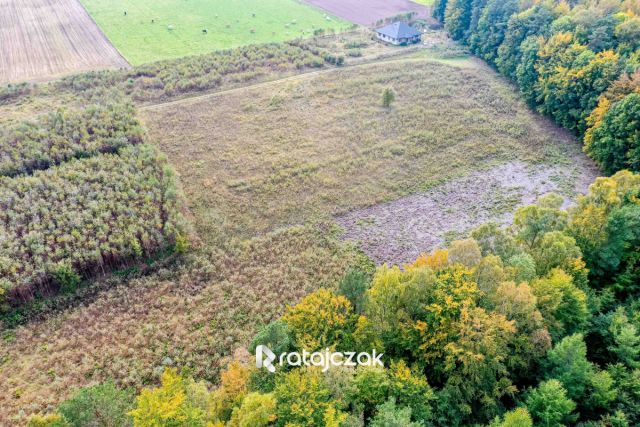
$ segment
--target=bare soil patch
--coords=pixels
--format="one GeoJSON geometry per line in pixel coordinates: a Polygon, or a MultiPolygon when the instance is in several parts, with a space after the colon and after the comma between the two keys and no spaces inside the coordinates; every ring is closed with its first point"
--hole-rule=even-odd
{"type": "Polygon", "coordinates": [[[30,80],[43,80],[64,74],[97,69],[127,67],[128,63],[124,59],[110,43],[77,0],[0,0],[0,83],[30,80]]]}
{"type": "Polygon", "coordinates": [[[374,25],[376,21],[409,12],[415,12],[419,18],[425,19],[429,18],[429,8],[423,5],[418,4],[408,0],[303,0],[307,3],[327,11],[332,14],[358,24],[367,26],[374,25]]]}
{"type": "Polygon", "coordinates": [[[391,202],[353,211],[336,219],[345,230],[343,238],[353,241],[378,264],[386,263],[400,265],[414,260],[421,254],[442,246],[450,240],[467,235],[474,228],[491,220],[505,226],[512,222],[514,209],[520,206],[534,203],[539,196],[551,192],[557,192],[565,197],[565,207],[569,206],[573,197],[578,193],[586,193],[588,186],[600,174],[590,162],[579,160],[571,166],[528,165],[519,161],[510,162],[462,177],[437,186],[426,192],[405,197],[391,202]],[[572,187],[566,184],[575,183],[572,187]]]}

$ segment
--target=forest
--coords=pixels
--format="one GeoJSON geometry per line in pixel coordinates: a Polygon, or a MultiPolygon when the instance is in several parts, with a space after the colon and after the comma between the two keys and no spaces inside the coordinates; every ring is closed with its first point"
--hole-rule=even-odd
{"type": "Polygon", "coordinates": [[[525,8],[519,0],[437,0],[434,9],[434,16],[444,23],[446,29],[452,38],[468,45],[472,52],[486,61],[517,84],[524,98],[532,106],[584,140],[584,151],[597,162],[603,172],[610,174],[623,169],[640,171],[639,134],[640,86],[640,5],[634,0],[560,2],[556,1],[524,2],[525,8]]]}
{"type": "Polygon", "coordinates": [[[70,112],[61,110],[42,117],[36,122],[28,121],[0,129],[0,147],[3,153],[0,162],[0,294],[0,314],[37,296],[45,296],[60,290],[73,290],[83,279],[130,263],[134,260],[186,244],[185,229],[175,176],[165,157],[152,146],[143,144],[144,133],[131,106],[92,106],[85,110],[70,112]]]}

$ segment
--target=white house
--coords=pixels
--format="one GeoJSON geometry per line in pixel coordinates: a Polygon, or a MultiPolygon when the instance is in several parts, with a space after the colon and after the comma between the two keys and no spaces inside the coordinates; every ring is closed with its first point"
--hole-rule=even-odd
{"type": "Polygon", "coordinates": [[[375,30],[378,38],[383,41],[396,45],[404,45],[418,43],[421,39],[421,33],[416,29],[404,22],[396,22],[375,30]]]}

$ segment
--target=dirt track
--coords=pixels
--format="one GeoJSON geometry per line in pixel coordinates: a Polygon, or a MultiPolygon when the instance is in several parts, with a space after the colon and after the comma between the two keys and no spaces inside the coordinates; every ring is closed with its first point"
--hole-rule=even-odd
{"type": "Polygon", "coordinates": [[[399,14],[413,11],[417,13],[420,18],[427,18],[429,14],[429,9],[422,5],[413,2],[409,0],[304,0],[305,2],[352,22],[362,25],[371,26],[378,20],[392,17],[399,14]]]}
{"type": "Polygon", "coordinates": [[[43,80],[68,73],[97,69],[127,67],[128,63],[110,43],[77,0],[0,0],[0,83],[14,82],[28,80],[43,80]]]}

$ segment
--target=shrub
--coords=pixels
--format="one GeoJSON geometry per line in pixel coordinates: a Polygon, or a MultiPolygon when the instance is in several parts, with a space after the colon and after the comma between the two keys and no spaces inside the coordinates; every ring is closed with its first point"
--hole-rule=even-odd
{"type": "Polygon", "coordinates": [[[69,427],[71,426],[63,417],[58,414],[42,415],[35,415],[30,418],[27,424],[27,427],[69,427]]]}
{"type": "Polygon", "coordinates": [[[391,104],[395,99],[395,95],[391,88],[386,88],[383,93],[382,100],[382,106],[385,108],[390,108],[391,104]]]}
{"type": "Polygon", "coordinates": [[[124,147],[141,143],[143,139],[143,130],[137,120],[132,106],[112,105],[106,107],[94,106],[78,112],[70,112],[62,110],[46,115],[35,122],[26,122],[0,129],[0,176],[12,176],[31,173],[35,170],[48,168],[74,158],[86,157],[108,152],[115,152],[124,147]]]}
{"type": "Polygon", "coordinates": [[[64,402],[59,406],[58,411],[69,423],[72,427],[99,426],[124,427],[132,426],[132,419],[127,413],[134,407],[134,389],[119,390],[112,381],[101,384],[81,389],[74,397],[64,402]]]}
{"type": "Polygon", "coordinates": [[[61,290],[65,292],[71,292],[75,290],[81,281],[80,277],[73,268],[73,267],[66,263],[60,263],[54,270],[52,274],[53,282],[60,287],[61,290]]]}

